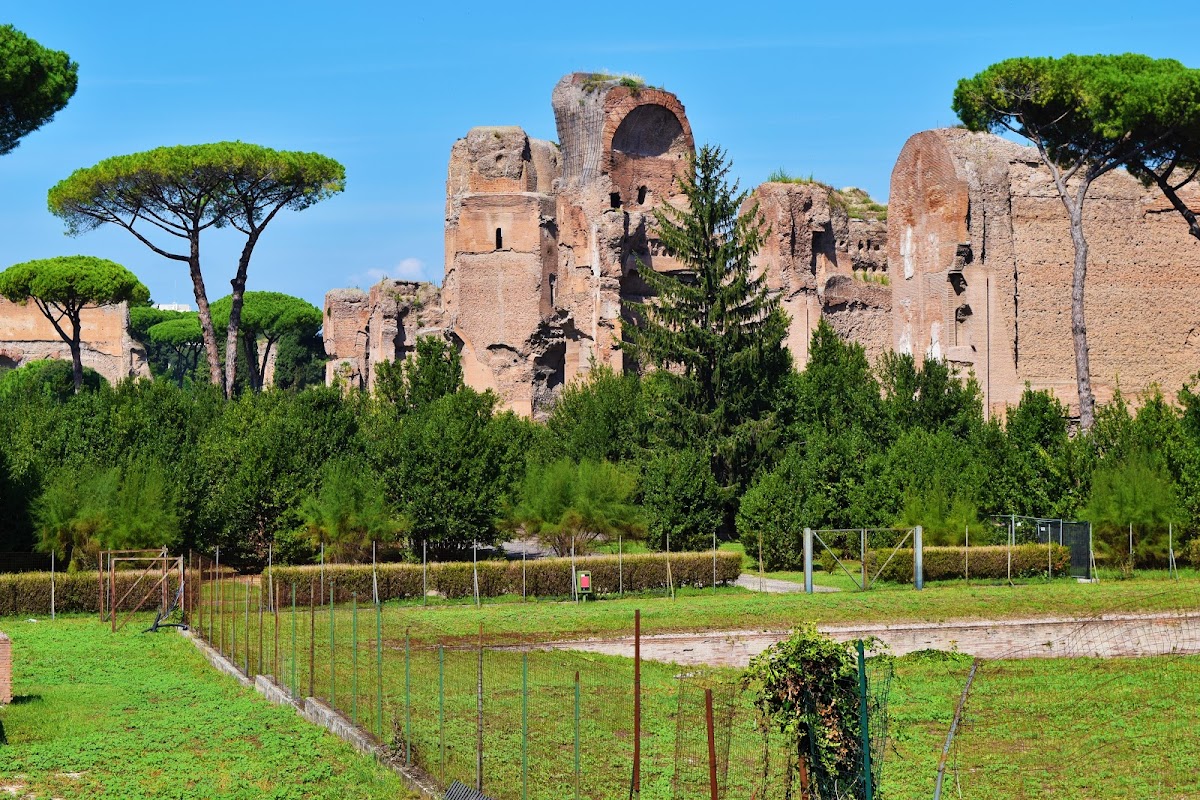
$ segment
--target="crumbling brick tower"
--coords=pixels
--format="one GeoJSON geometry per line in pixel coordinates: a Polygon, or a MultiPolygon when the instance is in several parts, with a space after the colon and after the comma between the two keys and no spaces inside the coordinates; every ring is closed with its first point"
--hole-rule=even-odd
{"type": "Polygon", "coordinates": [[[587,73],[575,73],[560,80],[551,96],[561,145],[529,138],[519,127],[475,128],[452,148],[447,184],[445,300],[450,331],[462,350],[465,379],[474,387],[495,389],[516,412],[540,417],[564,383],[596,363],[623,369],[622,353],[615,348],[622,336],[623,300],[643,300],[647,290],[637,274],[639,262],[660,272],[679,269],[654,237],[652,208],[661,202],[678,203],[675,180],[685,172],[695,144],[682,105],[672,93],[587,73]]]}

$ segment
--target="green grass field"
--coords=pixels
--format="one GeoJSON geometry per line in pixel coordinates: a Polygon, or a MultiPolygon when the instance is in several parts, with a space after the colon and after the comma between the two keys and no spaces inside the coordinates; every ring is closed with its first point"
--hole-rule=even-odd
{"type": "Polygon", "coordinates": [[[93,616],[76,616],[32,623],[23,618],[0,618],[0,629],[13,638],[16,703],[0,709],[7,745],[0,744],[0,796],[47,798],[314,798],[378,800],[409,796],[397,776],[287,709],[270,705],[256,693],[217,673],[190,643],[172,631],[143,635],[133,625],[114,635],[93,616]]]}

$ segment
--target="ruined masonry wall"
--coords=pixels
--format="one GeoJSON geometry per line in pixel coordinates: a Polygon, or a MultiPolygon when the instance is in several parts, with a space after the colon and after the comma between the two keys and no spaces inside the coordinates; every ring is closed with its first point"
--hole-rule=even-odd
{"type": "MultiPolygon", "coordinates": [[[[112,384],[132,375],[149,377],[150,373],[144,349],[129,333],[128,304],[120,304],[85,308],[81,314],[82,358],[83,367],[92,368],[112,384]]],[[[70,349],[51,324],[33,303],[22,305],[0,298],[0,366],[14,368],[36,360],[48,358],[70,360],[70,349]]]]}

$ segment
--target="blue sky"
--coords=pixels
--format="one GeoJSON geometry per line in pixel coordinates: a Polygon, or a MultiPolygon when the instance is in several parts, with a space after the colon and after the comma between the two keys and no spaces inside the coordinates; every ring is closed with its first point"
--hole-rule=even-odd
{"type": "MultiPolygon", "coordinates": [[[[47,46],[66,51],[80,64],[80,89],[65,110],[0,161],[0,265],[77,252],[112,258],[136,272],[159,302],[194,302],[184,267],[156,256],[123,231],[101,229],[69,240],[60,221],[46,211],[46,190],[73,170],[108,157],[173,144],[239,139],[280,149],[313,150],[338,159],[347,167],[347,192],[308,210],[278,217],[258,244],[250,271],[249,288],[290,292],[319,305],[329,288],[370,285],[383,275],[441,281],[445,171],[451,144],[475,125],[519,124],[535,137],[557,139],[548,96],[559,76],[574,71],[632,72],[677,94],[685,105],[697,140],[726,147],[743,187],[753,187],[778,166],[840,186],[861,186],[885,202],[891,168],[906,138],[919,131],[956,122],[948,104],[956,81],[1008,56],[1134,51],[1200,66],[1200,39],[1162,34],[1170,17],[1147,20],[1139,4],[1092,2],[1078,24],[1052,3],[603,3],[319,3],[299,2],[111,3],[2,0],[0,17],[47,46]]],[[[211,299],[225,295],[236,261],[237,240],[216,238],[204,247],[203,264],[211,299]]]]}

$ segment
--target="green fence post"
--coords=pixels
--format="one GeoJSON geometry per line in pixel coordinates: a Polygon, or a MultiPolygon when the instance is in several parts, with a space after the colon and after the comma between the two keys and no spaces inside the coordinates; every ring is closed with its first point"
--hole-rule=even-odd
{"type": "Polygon", "coordinates": [[[406,627],[405,642],[405,711],[406,765],[411,766],[412,762],[411,757],[411,669],[410,646],[410,635],[406,627]]]}
{"type": "Polygon", "coordinates": [[[377,683],[377,709],[378,721],[377,726],[379,739],[382,745],[384,735],[383,716],[383,673],[382,669],[383,663],[381,603],[377,602],[376,607],[377,624],[376,629],[377,683]]]}
{"type": "Polygon", "coordinates": [[[335,624],[333,594],[333,585],[331,581],[330,585],[329,604],[329,611],[330,633],[329,639],[330,645],[330,668],[329,691],[329,704],[331,709],[336,709],[335,692],[335,624]]]}
{"type": "Polygon", "coordinates": [[[444,646],[439,646],[438,704],[439,745],[440,753],[440,783],[445,786],[445,742],[444,719],[444,646]]]}
{"type": "Polygon", "coordinates": [[[527,800],[528,794],[528,653],[522,653],[522,689],[521,712],[521,724],[522,736],[521,740],[522,782],[522,800],[527,800]]]}
{"type": "Polygon", "coordinates": [[[296,593],[296,585],[294,580],[291,585],[291,625],[292,629],[291,634],[291,680],[292,692],[294,696],[298,695],[296,668],[296,642],[297,636],[296,593]]]}
{"type": "Polygon", "coordinates": [[[352,723],[357,726],[358,671],[357,666],[358,657],[357,652],[357,595],[355,591],[352,595],[352,723]]]}
{"type": "Polygon", "coordinates": [[[860,724],[863,754],[863,775],[865,791],[865,800],[873,800],[869,728],[868,730],[868,713],[867,682],[865,666],[865,650],[863,641],[859,639],[856,644],[857,648],[860,701],[860,724]]]}
{"type": "Polygon", "coordinates": [[[581,770],[580,747],[580,674],[576,670],[574,689],[574,754],[575,798],[578,800],[580,793],[580,782],[581,770]]]}
{"type": "Polygon", "coordinates": [[[251,590],[250,582],[247,582],[246,600],[245,605],[245,674],[247,678],[251,677],[250,672],[250,649],[251,645],[250,622],[251,590]]]}

